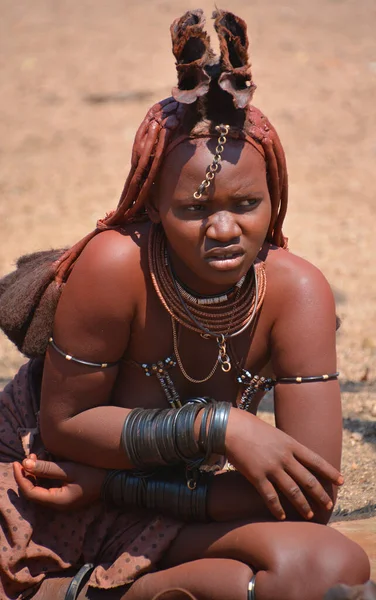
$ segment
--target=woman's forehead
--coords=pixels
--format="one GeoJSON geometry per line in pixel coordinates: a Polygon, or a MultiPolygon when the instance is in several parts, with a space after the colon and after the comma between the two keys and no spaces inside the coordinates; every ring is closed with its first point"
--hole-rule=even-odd
{"type": "MultiPolygon", "coordinates": [[[[217,142],[216,138],[200,138],[196,139],[188,139],[179,144],[166,158],[163,164],[160,181],[164,187],[171,185],[185,188],[193,185],[196,189],[204,178],[207,170],[213,159],[217,142]]],[[[265,161],[259,152],[247,141],[229,138],[225,146],[221,158],[220,168],[214,178],[219,182],[230,184],[235,180],[245,186],[252,186],[261,179],[265,180],[266,170],[265,161]]]]}

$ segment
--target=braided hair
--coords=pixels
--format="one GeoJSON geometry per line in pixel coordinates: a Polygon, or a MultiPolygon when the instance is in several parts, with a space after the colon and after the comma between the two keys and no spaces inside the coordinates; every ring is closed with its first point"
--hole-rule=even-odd
{"type": "Polygon", "coordinates": [[[69,249],[35,254],[19,259],[16,271],[0,280],[0,327],[25,355],[32,357],[43,355],[52,329],[54,315],[61,290],[75,262],[90,239],[103,230],[120,228],[130,223],[148,220],[145,204],[171,144],[182,139],[216,135],[215,126],[222,123],[230,124],[229,137],[251,141],[265,157],[268,185],[272,209],[266,240],[280,247],[287,246],[281,227],[286,213],[288,189],[285,156],[280,140],[274,128],[262,112],[250,104],[255,90],[249,62],[247,28],[243,20],[230,12],[218,10],[213,13],[214,25],[220,43],[220,56],[216,57],[210,46],[210,39],[204,28],[205,24],[202,9],[187,12],[171,24],[172,49],[176,60],[178,84],[172,91],[172,96],[152,106],[137,130],[133,146],[130,171],[125,183],[117,208],[98,221],[95,229],[69,249]],[[36,277],[37,281],[30,295],[30,281],[36,277]]]}

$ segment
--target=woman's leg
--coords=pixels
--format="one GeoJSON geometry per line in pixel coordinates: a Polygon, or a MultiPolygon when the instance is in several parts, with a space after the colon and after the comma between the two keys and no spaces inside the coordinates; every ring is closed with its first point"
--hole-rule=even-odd
{"type": "MultiPolygon", "coordinates": [[[[170,588],[185,588],[199,600],[247,600],[247,589],[254,572],[245,564],[231,559],[200,559],[141,577],[131,588],[122,600],[151,600],[157,593],[170,588]]],[[[178,592],[166,595],[166,600],[187,600],[182,594],[178,592]]]]}
{"type": "Polygon", "coordinates": [[[369,561],[365,553],[358,545],[329,527],[312,523],[272,522],[263,523],[213,523],[205,525],[192,525],[185,527],[172,545],[162,564],[167,567],[202,558],[229,558],[245,563],[257,572],[255,589],[257,600],[302,600],[321,600],[327,590],[338,583],[352,585],[361,584],[368,580],[370,573],[369,561]]]}
{"type": "MultiPolygon", "coordinates": [[[[249,582],[253,574],[248,566],[238,561],[222,559],[202,559],[153,573],[147,574],[141,577],[129,588],[115,588],[111,590],[102,590],[85,586],[78,596],[78,600],[151,600],[156,595],[172,588],[182,588],[187,590],[199,600],[247,600],[247,590],[249,582]]],[[[66,577],[54,577],[45,580],[31,600],[63,600],[71,579],[66,577]]],[[[166,600],[187,600],[187,596],[178,591],[174,592],[170,591],[166,596],[166,600]]]]}
{"type": "MultiPolygon", "coordinates": [[[[172,587],[185,588],[200,600],[247,600],[247,586],[253,574],[252,568],[256,571],[256,600],[321,600],[328,589],[338,583],[353,585],[364,583],[369,577],[369,561],[362,549],[356,544],[331,528],[311,523],[273,523],[215,523],[186,526],[175,540],[161,566],[163,570],[145,575],[135,582],[129,590],[117,588],[107,591],[85,587],[79,596],[79,600],[150,600],[158,593],[172,587]]],[[[49,578],[32,600],[63,600],[70,579],[55,581],[49,578]]],[[[184,597],[169,595],[168,600],[179,600],[184,597]]]]}

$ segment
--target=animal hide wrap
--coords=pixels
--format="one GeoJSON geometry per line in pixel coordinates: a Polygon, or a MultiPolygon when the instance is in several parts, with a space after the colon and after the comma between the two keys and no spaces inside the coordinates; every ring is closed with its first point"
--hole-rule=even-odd
{"type": "Polygon", "coordinates": [[[57,249],[28,254],[18,259],[16,270],[0,279],[0,327],[8,337],[24,355],[30,358],[41,356],[45,354],[49,338],[52,332],[53,322],[58,301],[64,284],[55,282],[56,270],[56,262],[65,254],[65,249],[57,249]]]}

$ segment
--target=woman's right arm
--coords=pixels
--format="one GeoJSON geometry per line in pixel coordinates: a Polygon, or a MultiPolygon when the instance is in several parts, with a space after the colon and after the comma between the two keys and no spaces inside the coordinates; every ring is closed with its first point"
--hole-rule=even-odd
{"type": "MultiPolygon", "coordinates": [[[[54,341],[65,353],[84,360],[101,363],[118,361],[128,346],[131,324],[135,315],[137,294],[142,293],[137,287],[143,281],[139,274],[139,251],[130,238],[113,231],[98,234],[87,246],[77,262],[65,286],[56,312],[54,326],[54,341]]],[[[56,456],[98,467],[126,469],[132,467],[120,446],[121,430],[129,409],[110,405],[111,397],[118,373],[118,366],[100,369],[83,366],[61,356],[50,346],[46,355],[42,385],[40,417],[41,435],[46,448],[56,456]]]]}

